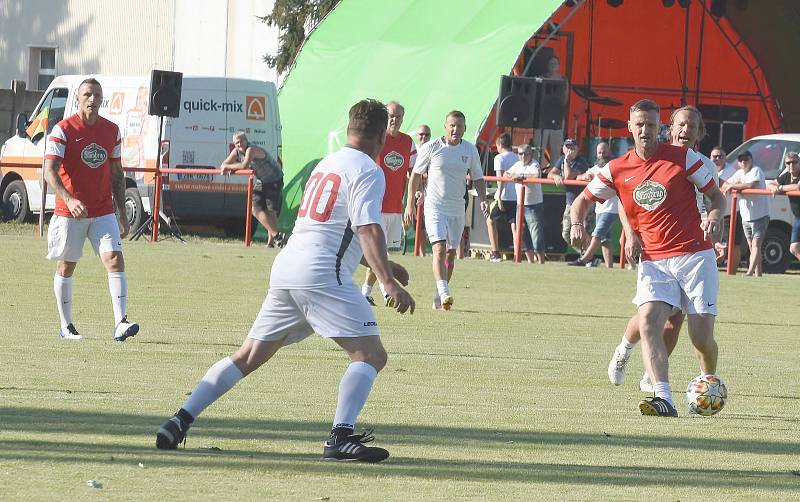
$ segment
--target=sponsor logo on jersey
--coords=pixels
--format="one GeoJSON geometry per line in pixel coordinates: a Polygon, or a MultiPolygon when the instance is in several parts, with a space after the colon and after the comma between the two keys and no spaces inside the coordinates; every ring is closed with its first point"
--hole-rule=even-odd
{"type": "Polygon", "coordinates": [[[633,199],[638,205],[648,211],[651,211],[655,209],[663,203],[667,196],[667,189],[661,184],[652,180],[648,180],[637,186],[633,193],[633,199]]]}
{"type": "Polygon", "coordinates": [[[401,168],[404,164],[404,159],[402,155],[395,151],[391,151],[385,155],[383,161],[385,166],[392,170],[392,171],[396,171],[401,168]]]}
{"type": "Polygon", "coordinates": [[[468,156],[461,156],[462,163],[466,164],[468,160],[468,156]]]}
{"type": "Polygon", "coordinates": [[[89,168],[97,168],[104,164],[108,158],[108,153],[103,147],[95,143],[92,143],[84,147],[81,153],[81,159],[89,168]]]}
{"type": "Polygon", "coordinates": [[[266,111],[265,96],[246,96],[246,120],[265,120],[266,116],[266,111]]]}

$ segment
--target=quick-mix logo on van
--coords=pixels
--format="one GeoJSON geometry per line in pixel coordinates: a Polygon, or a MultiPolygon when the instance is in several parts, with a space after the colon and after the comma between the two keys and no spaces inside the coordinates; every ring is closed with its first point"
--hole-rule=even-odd
{"type": "Polygon", "coordinates": [[[662,204],[666,198],[667,194],[666,188],[661,184],[652,180],[648,180],[636,187],[633,193],[633,198],[635,202],[647,211],[652,211],[662,204]]]}
{"type": "Polygon", "coordinates": [[[182,102],[182,109],[189,113],[198,112],[225,112],[244,113],[246,120],[265,120],[266,116],[265,96],[246,96],[244,104],[239,100],[227,101],[220,101],[213,99],[208,99],[186,100],[182,102]]]}
{"type": "Polygon", "coordinates": [[[104,164],[108,157],[107,151],[101,146],[95,143],[91,143],[85,147],[81,152],[81,158],[86,165],[91,168],[97,168],[104,164]]]}
{"type": "Polygon", "coordinates": [[[265,120],[266,116],[266,111],[265,96],[246,96],[246,120],[265,120]]]}

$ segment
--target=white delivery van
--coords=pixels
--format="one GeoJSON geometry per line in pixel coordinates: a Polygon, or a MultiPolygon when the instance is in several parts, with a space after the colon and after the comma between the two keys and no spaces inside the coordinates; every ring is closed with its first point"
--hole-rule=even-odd
{"type": "MultiPolygon", "coordinates": [[[[160,117],[148,115],[150,76],[120,77],[93,75],[102,85],[104,96],[100,114],[118,125],[122,135],[122,163],[124,168],[148,167],[177,168],[209,169],[209,174],[172,174],[164,177],[161,207],[170,215],[181,221],[223,225],[243,226],[245,219],[247,176],[219,176],[217,168],[232,149],[231,135],[238,130],[244,131],[251,143],[262,147],[281,162],[281,130],[275,85],[271,82],[217,77],[183,76],[180,113],[178,118],[165,117],[159,131],[160,117]]],[[[68,75],[55,78],[30,116],[21,113],[17,118],[17,135],[9,139],[0,149],[0,189],[5,217],[20,222],[28,220],[41,210],[41,169],[46,136],[58,121],[75,113],[77,87],[89,75],[68,75]]],[[[126,201],[127,215],[132,228],[137,229],[151,209],[155,174],[126,171],[126,201]]],[[[48,189],[44,211],[55,209],[55,195],[48,189]]]]}

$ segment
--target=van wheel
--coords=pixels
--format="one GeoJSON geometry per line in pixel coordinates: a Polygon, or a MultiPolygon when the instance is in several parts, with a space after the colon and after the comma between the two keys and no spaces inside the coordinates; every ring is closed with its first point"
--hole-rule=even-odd
{"type": "Polygon", "coordinates": [[[789,252],[790,243],[789,240],[789,235],[785,232],[778,228],[771,227],[767,229],[765,238],[762,245],[763,267],[764,272],[774,274],[782,274],[789,268],[791,256],[789,252]]]}
{"type": "Polygon", "coordinates": [[[135,232],[141,225],[145,218],[142,200],[138,190],[136,187],[126,188],[125,197],[125,206],[127,221],[128,221],[131,232],[135,232]]]}
{"type": "Polygon", "coordinates": [[[28,195],[23,181],[19,180],[15,180],[7,185],[2,196],[2,201],[3,215],[6,220],[18,223],[23,223],[31,219],[32,215],[28,201],[28,195]]]}

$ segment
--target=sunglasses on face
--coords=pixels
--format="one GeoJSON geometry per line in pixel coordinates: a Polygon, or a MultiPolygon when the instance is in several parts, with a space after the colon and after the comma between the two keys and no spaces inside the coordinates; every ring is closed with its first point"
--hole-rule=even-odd
{"type": "Polygon", "coordinates": [[[796,160],[790,160],[785,162],[785,165],[791,165],[796,164],[800,161],[796,160]]]}
{"type": "Polygon", "coordinates": [[[724,158],[724,155],[712,155],[711,158],[713,159],[724,158]]]}
{"type": "Polygon", "coordinates": [[[430,135],[430,133],[418,132],[417,135],[421,137],[429,137],[430,135]]]}

